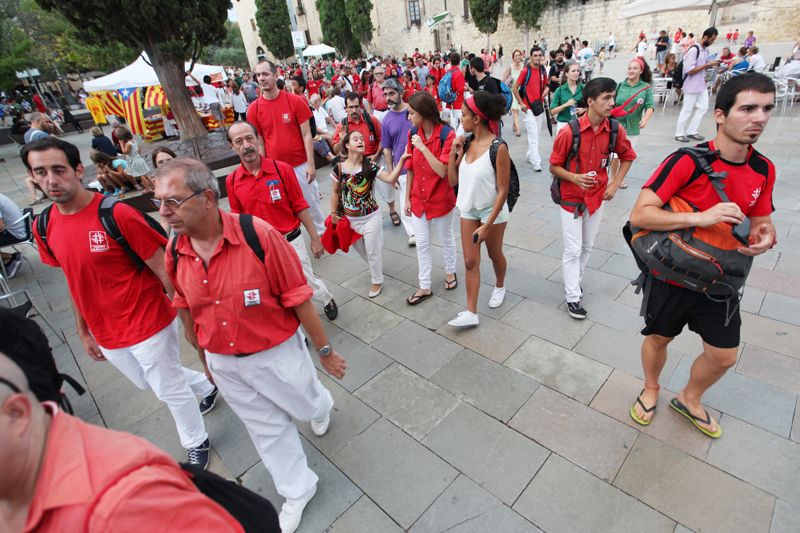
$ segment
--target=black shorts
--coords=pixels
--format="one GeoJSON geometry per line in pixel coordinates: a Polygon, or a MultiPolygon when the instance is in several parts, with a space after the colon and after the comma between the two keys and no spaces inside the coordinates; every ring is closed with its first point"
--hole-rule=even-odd
{"type": "Polygon", "coordinates": [[[2,230],[0,233],[0,247],[9,246],[9,245],[18,244],[22,239],[18,238],[13,235],[7,230],[2,230]]]}
{"type": "MultiPolygon", "coordinates": [[[[725,326],[727,308],[725,302],[713,302],[706,295],[666,283],[656,279],[651,279],[652,286],[647,304],[645,318],[645,328],[640,332],[644,335],[656,334],[665,337],[674,337],[681,333],[684,326],[688,324],[690,330],[700,335],[704,342],[716,348],[737,348],[740,342],[741,317],[738,307],[731,318],[730,322],[725,326]]],[[[737,302],[731,301],[732,307],[737,302]]]]}

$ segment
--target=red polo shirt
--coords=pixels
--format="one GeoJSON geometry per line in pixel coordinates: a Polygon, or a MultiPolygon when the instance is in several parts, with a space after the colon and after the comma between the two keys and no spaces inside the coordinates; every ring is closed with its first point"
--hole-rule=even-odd
{"type": "MultiPolygon", "coordinates": [[[[352,132],[357,131],[363,134],[365,142],[365,150],[364,155],[369,156],[373,155],[380,149],[381,137],[381,125],[377,118],[372,115],[368,115],[373,125],[375,135],[371,132],[369,126],[361,115],[358,121],[350,121],[349,115],[347,118],[348,124],[347,131],[352,132]]],[[[334,145],[338,143],[346,134],[343,126],[344,120],[337,125],[333,140],[334,145]]]]}
{"type": "Polygon", "coordinates": [[[259,136],[263,139],[265,152],[268,157],[286,162],[294,168],[307,162],[306,150],[300,126],[312,118],[312,113],[306,100],[302,97],[280,90],[278,96],[273,100],[269,100],[262,96],[258,98],[248,107],[247,116],[247,121],[255,127],[259,136]]]}
{"type": "MultiPolygon", "coordinates": [[[[422,152],[414,148],[411,142],[411,134],[409,131],[408,149],[412,155],[405,161],[405,168],[413,173],[413,177],[411,189],[411,198],[412,212],[416,217],[420,217],[424,214],[428,219],[437,218],[448,214],[455,206],[456,197],[453,189],[449,184],[447,176],[441,177],[435,173],[422,152]]],[[[427,148],[444,164],[448,163],[451,150],[455,135],[452,130],[448,132],[443,147],[440,141],[440,131],[444,126],[437,123],[430,137],[426,139],[422,127],[418,132],[427,148]]]]}
{"type": "Polygon", "coordinates": [[[379,86],[377,82],[374,82],[367,93],[367,99],[374,109],[380,111],[384,111],[388,109],[388,105],[387,100],[384,95],[382,87],[379,86]]]}
{"type": "Polygon", "coordinates": [[[457,96],[455,101],[451,104],[446,104],[446,108],[459,110],[463,107],[464,97],[465,79],[463,74],[458,66],[450,66],[452,67],[448,70],[452,72],[451,81],[451,85],[453,90],[457,96]]]}
{"type": "Polygon", "coordinates": [[[266,221],[282,234],[286,234],[299,227],[300,221],[297,215],[309,206],[304,198],[293,169],[288,164],[261,156],[261,170],[254,176],[242,165],[226,177],[226,184],[231,212],[252,214],[266,221]]]}
{"type": "Polygon", "coordinates": [[[299,321],[293,308],[312,298],[312,290],[308,285],[296,251],[273,226],[257,218],[253,219],[255,229],[265,253],[263,265],[246,242],[237,215],[220,211],[223,234],[206,267],[195,252],[186,236],[177,236],[178,265],[176,270],[171,254],[166,254],[166,269],[175,287],[174,307],[188,309],[195,323],[195,331],[199,344],[208,351],[219,354],[250,354],[277,346],[294,334],[299,326],[299,321]]]}
{"type": "MultiPolygon", "coordinates": [[[[597,172],[597,185],[586,191],[573,182],[560,179],[561,200],[585,204],[590,215],[594,214],[602,203],[605,190],[608,183],[607,164],[609,156],[610,128],[608,119],[603,120],[595,133],[586,113],[579,119],[580,131],[580,144],[577,157],[570,164],[569,172],[583,174],[592,171],[597,172]]],[[[552,165],[564,167],[570,152],[572,143],[572,132],[570,128],[562,128],[556,137],[550,159],[552,165]]],[[[636,159],[636,154],[631,145],[624,128],[620,124],[614,151],[621,161],[632,161],[636,159]]],[[[572,213],[576,207],[563,205],[562,209],[572,213]]]]}
{"type": "Polygon", "coordinates": [[[131,531],[163,531],[167,520],[171,531],[210,531],[243,532],[242,527],[226,510],[200,492],[188,476],[170,456],[139,437],[86,423],[77,418],[58,411],[55,405],[48,402],[44,406],[52,416],[39,474],[23,532],[54,533],[77,531],[92,533],[131,531]]]}
{"type": "MultiPolygon", "coordinates": [[[[77,308],[86,322],[97,343],[104,348],[116,349],[135,345],[149,338],[167,326],[176,316],[160,280],[149,268],[138,270],[128,255],[116,241],[108,237],[99,219],[98,210],[102,195],[94,194],[92,201],[79,212],[71,215],[64,215],[54,206],[50,211],[50,218],[47,228],[47,241],[54,255],[49,254],[34,224],[34,233],[42,262],[50,266],[62,268],[71,294],[77,308]]],[[[133,251],[144,260],[150,259],[166,245],[166,239],[147,224],[141,213],[131,206],[121,203],[114,208],[114,218],[133,251]]]]}
{"type": "Polygon", "coordinates": [[[548,87],[548,79],[546,70],[540,65],[538,75],[528,64],[520,73],[516,81],[519,88],[521,89],[527,76],[529,80],[525,86],[525,93],[521,95],[528,104],[542,99],[543,90],[548,87]]]}

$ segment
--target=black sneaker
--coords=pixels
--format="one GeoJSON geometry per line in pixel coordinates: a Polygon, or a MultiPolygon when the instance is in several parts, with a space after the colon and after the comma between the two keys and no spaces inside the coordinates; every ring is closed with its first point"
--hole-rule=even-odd
{"type": "Polygon", "coordinates": [[[570,316],[576,319],[580,320],[585,319],[587,315],[587,311],[581,306],[580,301],[576,302],[567,302],[567,310],[570,316]]]}
{"type": "Polygon", "coordinates": [[[19,252],[15,252],[9,262],[4,264],[5,270],[7,275],[9,279],[13,278],[17,273],[21,265],[23,260],[21,255],[19,252]]]}
{"type": "Polygon", "coordinates": [[[199,446],[188,450],[188,464],[202,468],[204,470],[208,467],[209,460],[210,442],[208,438],[199,446]]]}
{"type": "Polygon", "coordinates": [[[215,386],[212,392],[208,395],[202,399],[199,405],[201,415],[204,415],[211,411],[215,406],[218,393],[218,388],[215,386]]]}
{"type": "Polygon", "coordinates": [[[324,306],[324,311],[327,318],[332,321],[336,319],[338,315],[338,307],[334,299],[331,299],[329,303],[324,306]]]}

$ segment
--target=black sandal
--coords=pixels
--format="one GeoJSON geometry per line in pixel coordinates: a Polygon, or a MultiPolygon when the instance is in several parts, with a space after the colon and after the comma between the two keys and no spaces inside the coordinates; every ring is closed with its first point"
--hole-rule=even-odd
{"type": "Polygon", "coordinates": [[[396,212],[391,212],[390,214],[390,218],[392,222],[393,226],[398,226],[401,224],[401,220],[399,214],[396,212]]]}
{"type": "Polygon", "coordinates": [[[454,279],[449,281],[445,279],[445,290],[453,290],[457,288],[458,286],[458,281],[457,274],[453,273],[454,279]]]}
{"type": "Polygon", "coordinates": [[[420,295],[415,292],[413,295],[406,299],[409,305],[416,305],[429,298],[434,294],[431,292],[426,294],[420,295]]]}

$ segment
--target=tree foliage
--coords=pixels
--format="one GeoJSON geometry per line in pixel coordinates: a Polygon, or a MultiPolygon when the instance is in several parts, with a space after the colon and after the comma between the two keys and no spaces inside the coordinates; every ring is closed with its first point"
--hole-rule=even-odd
{"type": "Polygon", "coordinates": [[[502,8],[502,0],[469,0],[469,10],[472,15],[473,21],[478,30],[485,34],[492,34],[496,32],[498,24],[499,15],[502,8]]]}
{"type": "Polygon", "coordinates": [[[259,30],[259,36],[267,48],[275,57],[283,59],[293,55],[294,49],[291,33],[291,23],[286,0],[256,0],[256,20],[259,30]]]}
{"type": "Polygon", "coordinates": [[[225,21],[226,35],[224,39],[217,45],[210,46],[204,55],[203,61],[210,64],[217,65],[248,66],[248,61],[246,52],[238,23],[225,21]]]}
{"type": "Polygon", "coordinates": [[[373,31],[371,16],[373,5],[370,0],[344,0],[346,16],[350,26],[350,30],[353,38],[361,44],[365,45],[372,41],[373,31]]]}
{"type": "Polygon", "coordinates": [[[184,61],[189,60],[193,62],[199,58],[205,45],[217,42],[225,36],[224,25],[231,0],[37,0],[44,9],[59,11],[67,20],[80,29],[80,35],[84,42],[95,44],[123,43],[146,52],[170,103],[183,135],[187,137],[199,137],[207,134],[200,118],[195,111],[184,82],[184,61]]]}
{"type": "Polygon", "coordinates": [[[517,27],[529,29],[539,29],[539,21],[541,14],[553,4],[558,5],[569,0],[511,0],[511,4],[509,12],[517,27]]]}
{"type": "Polygon", "coordinates": [[[353,34],[350,22],[347,15],[345,0],[317,0],[316,4],[319,14],[324,39],[326,43],[333,46],[346,57],[355,57],[361,54],[361,48],[359,40],[353,34]]]}

